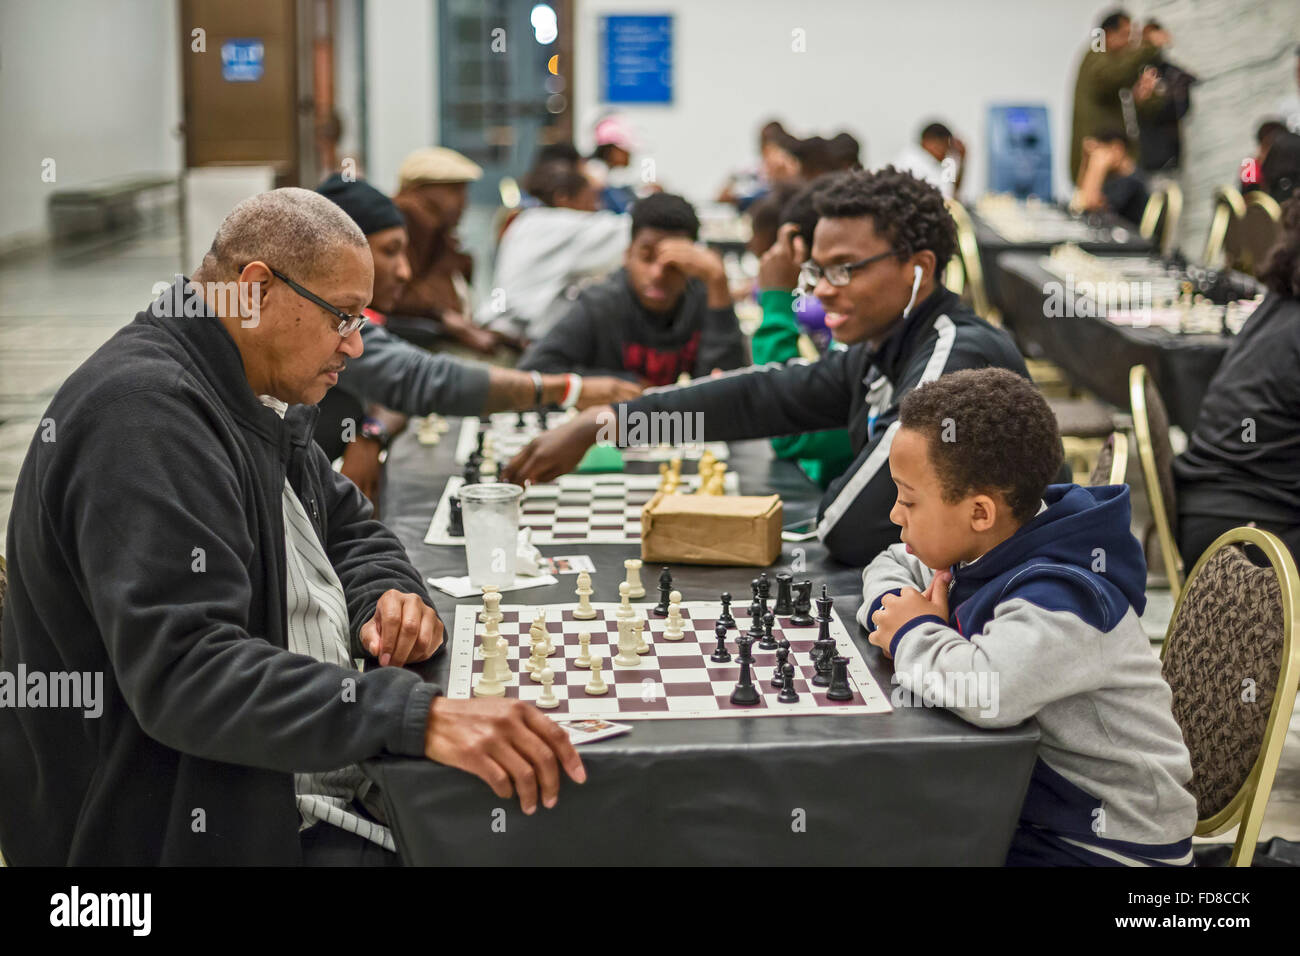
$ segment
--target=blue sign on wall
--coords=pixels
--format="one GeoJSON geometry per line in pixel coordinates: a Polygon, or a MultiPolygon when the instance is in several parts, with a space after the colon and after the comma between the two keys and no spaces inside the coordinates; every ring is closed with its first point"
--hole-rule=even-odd
{"type": "Polygon", "coordinates": [[[264,72],[264,45],[260,39],[231,39],[222,43],[221,50],[223,79],[232,82],[249,82],[261,80],[264,72]]]}
{"type": "Polygon", "coordinates": [[[601,40],[601,100],[606,103],[651,103],[664,104],[672,102],[672,19],[671,15],[645,16],[606,15],[600,18],[601,40]]]}

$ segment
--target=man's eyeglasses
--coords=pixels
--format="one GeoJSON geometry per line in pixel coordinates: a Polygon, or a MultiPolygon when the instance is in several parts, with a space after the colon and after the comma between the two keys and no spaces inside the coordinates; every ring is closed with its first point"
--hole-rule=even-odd
{"type": "Polygon", "coordinates": [[[274,268],[270,268],[271,273],[301,296],[315,304],[339,319],[337,331],[340,336],[346,338],[362,327],[367,322],[367,317],[362,314],[351,314],[334,306],[305,288],[274,268]]]}
{"type": "Polygon", "coordinates": [[[895,254],[893,249],[855,262],[833,264],[823,268],[810,259],[802,264],[799,277],[800,285],[805,289],[811,291],[824,275],[830,285],[837,287],[846,286],[851,280],[853,272],[895,254]]]}

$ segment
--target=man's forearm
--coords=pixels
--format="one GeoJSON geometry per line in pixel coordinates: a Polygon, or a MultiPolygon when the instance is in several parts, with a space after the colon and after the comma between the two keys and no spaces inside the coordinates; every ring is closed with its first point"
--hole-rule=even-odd
{"type": "Polygon", "coordinates": [[[538,402],[537,382],[532,374],[528,372],[494,367],[490,371],[488,393],[483,410],[485,414],[502,411],[524,410],[547,405],[560,405],[566,397],[569,387],[569,376],[565,374],[540,374],[541,386],[541,396],[538,402]]]}

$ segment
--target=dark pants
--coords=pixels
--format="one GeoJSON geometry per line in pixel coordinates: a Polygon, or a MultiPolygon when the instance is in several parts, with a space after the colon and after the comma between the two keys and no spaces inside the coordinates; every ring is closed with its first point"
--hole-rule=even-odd
{"type": "MultiPolygon", "coordinates": [[[[1185,573],[1189,573],[1199,558],[1220,535],[1231,529],[1247,525],[1253,520],[1258,528],[1273,533],[1281,539],[1293,556],[1300,555],[1300,524],[1283,524],[1259,520],[1249,517],[1214,516],[1208,515],[1182,515],[1179,520],[1178,537],[1185,573]]],[[[1256,549],[1248,548],[1247,553],[1256,564],[1261,563],[1260,555],[1251,553],[1256,549]]]]}
{"type": "Polygon", "coordinates": [[[300,834],[300,839],[304,866],[402,866],[399,856],[364,838],[327,823],[318,822],[300,834]]]}

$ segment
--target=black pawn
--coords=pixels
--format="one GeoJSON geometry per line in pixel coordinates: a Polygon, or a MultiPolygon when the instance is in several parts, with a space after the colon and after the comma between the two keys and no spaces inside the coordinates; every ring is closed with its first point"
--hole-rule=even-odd
{"type": "Polygon", "coordinates": [[[730,697],[730,703],[747,706],[757,704],[760,700],[760,695],[752,680],[750,664],[750,659],[742,657],[740,661],[740,674],[738,682],[730,697]]]}
{"type": "Polygon", "coordinates": [[[771,612],[767,612],[764,616],[763,621],[763,634],[758,646],[762,649],[767,650],[773,650],[778,648],[778,644],[773,635],[773,629],[775,621],[775,617],[771,612]]]}
{"type": "Polygon", "coordinates": [[[777,660],[770,683],[773,688],[780,688],[784,687],[784,666],[788,660],[789,652],[789,648],[782,648],[778,647],[776,656],[777,660]]]}
{"type": "Polygon", "coordinates": [[[670,598],[672,587],[672,577],[669,568],[664,567],[660,573],[658,585],[660,597],[659,602],[651,611],[657,616],[665,617],[669,614],[670,598]]]}
{"type": "Polygon", "coordinates": [[[788,657],[791,653],[791,646],[789,641],[783,634],[778,641],[778,648],[785,651],[788,657]]]}
{"type": "Polygon", "coordinates": [[[722,611],[718,619],[718,623],[724,625],[728,628],[734,628],[736,624],[735,620],[730,611],[730,607],[732,600],[730,592],[723,592],[720,597],[722,607],[722,611]]]}
{"type": "Polygon", "coordinates": [[[518,411],[515,423],[515,428],[519,430],[525,429],[528,426],[523,411],[518,411]]]}
{"type": "Polygon", "coordinates": [[[710,657],[713,662],[720,663],[730,662],[732,658],[726,646],[726,640],[727,626],[720,621],[715,626],[715,633],[717,640],[717,647],[710,657]]]}
{"type": "Polygon", "coordinates": [[[549,425],[548,426],[547,410],[544,406],[538,409],[539,429],[544,432],[548,429],[549,425]]]}
{"type": "Polygon", "coordinates": [[[750,620],[750,624],[746,632],[751,641],[758,641],[763,638],[762,621],[763,612],[759,601],[756,597],[752,602],[749,609],[750,620]]]}
{"type": "Polygon", "coordinates": [[[465,484],[475,484],[480,482],[480,475],[477,465],[471,460],[466,463],[463,473],[463,479],[465,484]]]}
{"type": "Polygon", "coordinates": [[[848,658],[837,656],[832,659],[832,667],[829,688],[826,695],[828,699],[840,701],[853,699],[853,693],[849,683],[848,674],[848,658]]]}
{"type": "Polygon", "coordinates": [[[777,574],[777,598],[772,612],[779,616],[788,616],[793,613],[794,609],[792,601],[792,574],[783,572],[777,574]]]}
{"type": "Polygon", "coordinates": [[[458,495],[452,495],[449,500],[449,534],[454,537],[464,537],[463,511],[461,503],[458,495]]]}
{"type": "Polygon", "coordinates": [[[778,697],[778,702],[783,703],[791,703],[798,702],[800,696],[795,689],[794,666],[787,662],[782,668],[784,676],[782,690],[778,697]]]}
{"type": "Polygon", "coordinates": [[[795,588],[794,608],[790,620],[791,625],[797,627],[811,627],[816,621],[810,616],[812,583],[809,579],[799,583],[795,588]]]}

